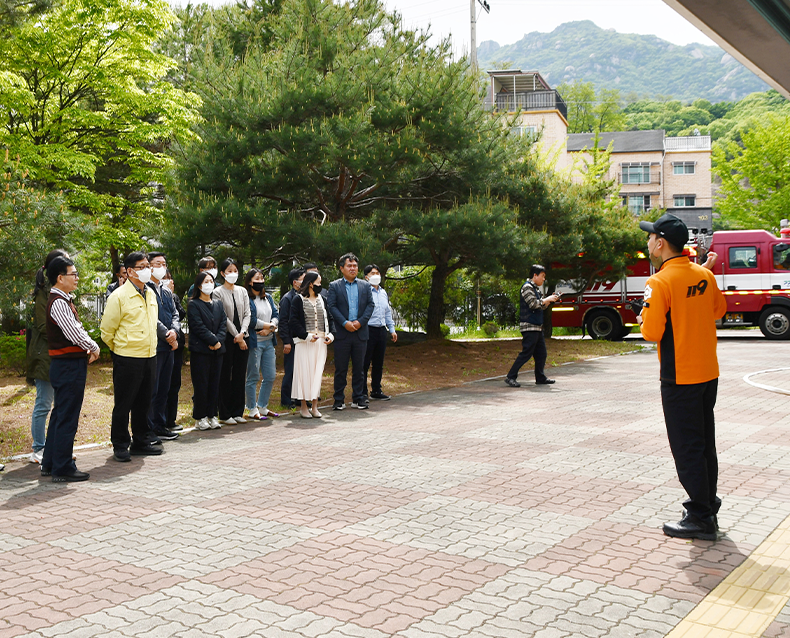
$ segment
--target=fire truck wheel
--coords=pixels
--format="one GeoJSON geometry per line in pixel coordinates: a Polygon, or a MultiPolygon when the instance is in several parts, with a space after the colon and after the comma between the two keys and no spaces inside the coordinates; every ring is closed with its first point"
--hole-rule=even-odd
{"type": "Polygon", "coordinates": [[[772,340],[785,340],[790,339],[790,310],[776,306],[771,306],[764,311],[760,317],[759,322],[760,329],[766,338],[772,340]]]}
{"type": "Polygon", "coordinates": [[[614,311],[602,309],[590,311],[586,320],[588,332],[593,339],[600,339],[614,341],[623,339],[623,326],[621,320],[614,311]]]}

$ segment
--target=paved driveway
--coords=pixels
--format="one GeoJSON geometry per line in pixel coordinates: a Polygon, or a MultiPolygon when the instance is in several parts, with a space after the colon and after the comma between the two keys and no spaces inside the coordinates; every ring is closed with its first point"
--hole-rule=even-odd
{"type": "MultiPolygon", "coordinates": [[[[10,464],[0,481],[0,636],[144,636],[387,637],[664,636],[790,515],[790,399],[744,384],[744,373],[789,365],[790,344],[738,338],[720,342],[722,371],[717,412],[723,505],[719,521],[727,536],[716,543],[670,539],[661,534],[661,523],[679,518],[684,494],[677,481],[663,428],[655,351],[554,368],[557,385],[537,388],[522,374],[523,388],[510,390],[498,379],[449,390],[402,396],[366,411],[327,412],[324,420],[280,419],[270,427],[239,426],[186,435],[166,446],[166,455],[125,464],[113,463],[106,448],[79,454],[79,467],[93,474],[88,484],[57,485],[39,480],[33,465],[10,464]]],[[[790,635],[790,616],[786,607],[764,636],[790,635]]]]}

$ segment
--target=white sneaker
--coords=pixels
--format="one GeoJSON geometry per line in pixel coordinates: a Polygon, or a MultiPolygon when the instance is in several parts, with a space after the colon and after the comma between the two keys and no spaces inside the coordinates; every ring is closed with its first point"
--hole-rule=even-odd
{"type": "Polygon", "coordinates": [[[211,429],[211,425],[208,418],[203,418],[195,422],[195,429],[203,431],[211,429]]]}
{"type": "Polygon", "coordinates": [[[30,462],[39,464],[42,462],[43,456],[43,450],[39,450],[32,453],[30,458],[30,462]]]}
{"type": "Polygon", "coordinates": [[[209,421],[209,422],[211,429],[220,429],[221,425],[218,419],[218,417],[214,416],[209,421]]]}
{"type": "Polygon", "coordinates": [[[240,424],[247,423],[248,421],[247,419],[242,416],[239,416],[235,417],[235,423],[240,424]]]}
{"type": "Polygon", "coordinates": [[[238,421],[232,417],[221,422],[224,424],[231,425],[235,425],[238,421]]]}
{"type": "Polygon", "coordinates": [[[249,419],[255,420],[259,420],[261,415],[259,410],[257,407],[254,409],[249,411],[248,414],[249,419]]]}

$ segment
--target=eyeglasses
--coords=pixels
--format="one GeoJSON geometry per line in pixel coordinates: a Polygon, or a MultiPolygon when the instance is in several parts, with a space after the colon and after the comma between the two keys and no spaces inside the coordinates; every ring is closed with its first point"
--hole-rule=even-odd
{"type": "Polygon", "coordinates": [[[79,273],[76,271],[72,273],[67,273],[62,276],[70,276],[79,277],[79,273]]]}
{"type": "Polygon", "coordinates": [[[130,269],[136,271],[144,270],[150,268],[150,265],[147,264],[143,266],[136,266],[128,268],[127,267],[127,271],[130,269]]]}

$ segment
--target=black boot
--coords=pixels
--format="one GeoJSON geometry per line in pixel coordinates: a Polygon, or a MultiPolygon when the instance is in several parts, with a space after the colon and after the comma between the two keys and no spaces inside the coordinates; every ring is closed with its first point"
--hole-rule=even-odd
{"type": "Polygon", "coordinates": [[[671,537],[693,539],[710,540],[714,541],[717,540],[717,527],[713,517],[704,520],[685,512],[683,519],[677,523],[664,523],[663,530],[665,534],[671,537]]]}

